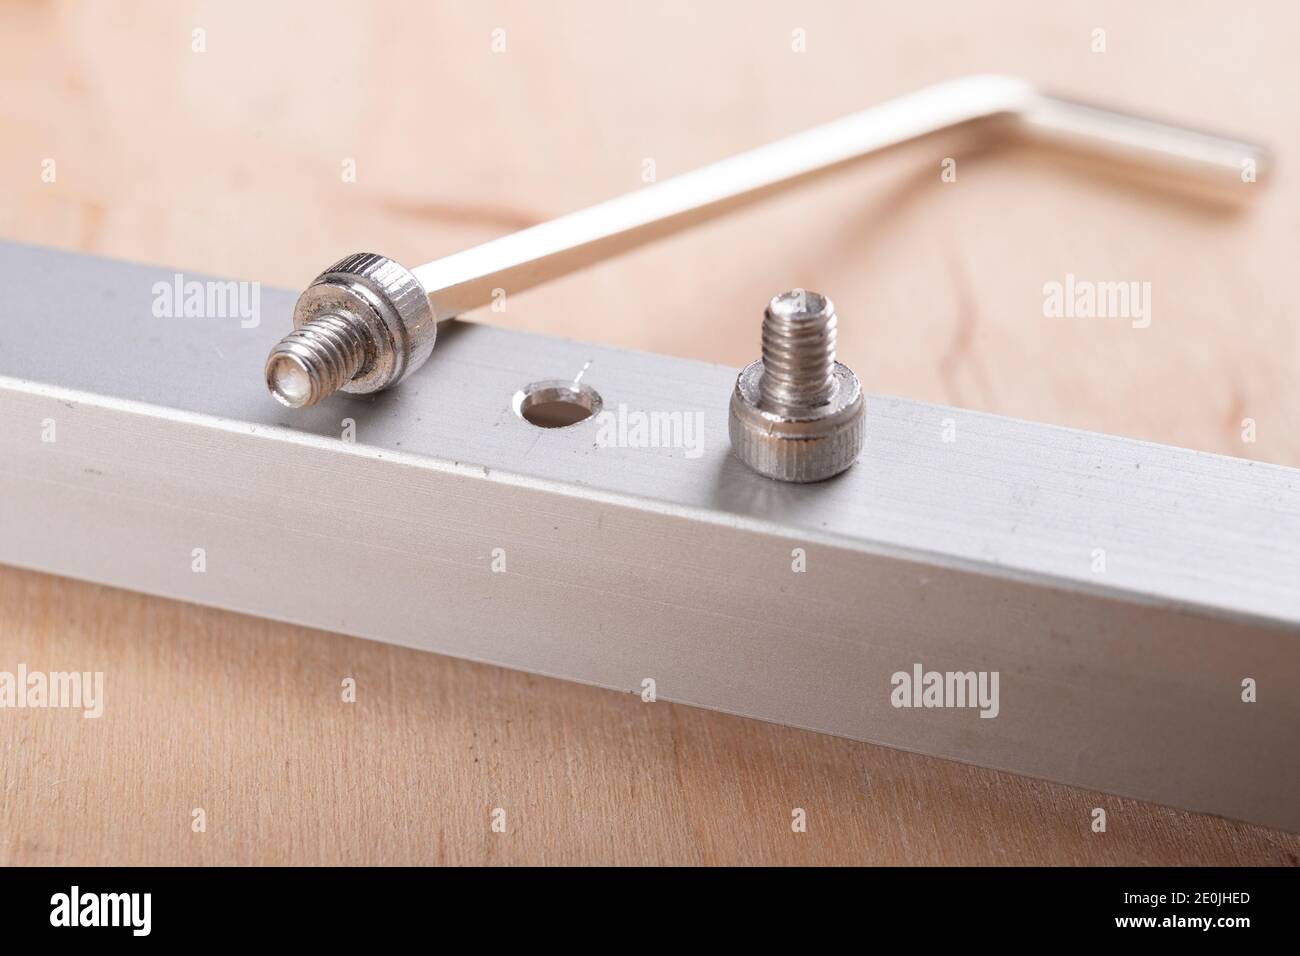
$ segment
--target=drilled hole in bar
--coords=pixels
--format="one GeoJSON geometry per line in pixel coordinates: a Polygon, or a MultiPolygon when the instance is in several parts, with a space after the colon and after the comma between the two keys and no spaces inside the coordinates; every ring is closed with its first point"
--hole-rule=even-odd
{"type": "Polygon", "coordinates": [[[515,393],[512,404],[516,414],[533,425],[544,428],[557,428],[569,426],[586,420],[599,412],[602,406],[601,396],[588,386],[562,380],[552,380],[529,384],[515,393]]]}

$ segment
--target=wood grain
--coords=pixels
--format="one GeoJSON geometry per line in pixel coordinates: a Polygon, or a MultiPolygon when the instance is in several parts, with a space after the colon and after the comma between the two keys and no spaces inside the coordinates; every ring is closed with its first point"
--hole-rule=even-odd
{"type": "MultiPolygon", "coordinates": [[[[641,185],[647,158],[661,178],[945,77],[990,70],[1022,74],[1066,92],[1267,140],[1282,161],[1252,208],[1234,216],[1091,177],[1027,150],[958,158],[958,182],[940,183],[939,159],[924,168],[856,172],[514,300],[492,322],[739,366],[755,355],[757,314],[769,294],[794,285],[824,290],[840,306],[842,355],[872,390],[1300,466],[1293,268],[1300,242],[1293,38],[1300,13],[1292,4],[954,3],[459,4],[146,3],[119,5],[27,1],[0,6],[0,83],[19,94],[0,101],[1,234],[9,238],[298,287],[339,254],[371,247],[413,264],[641,185]],[[1042,285],[1066,275],[1153,283],[1152,328],[1042,317],[1042,285]],[[1095,28],[1106,30],[1106,53],[1090,49],[1095,28]],[[804,30],[807,53],[791,51],[792,31],[804,30]],[[42,160],[53,158],[58,178],[42,182],[42,160]],[[493,29],[505,30],[506,51],[492,52],[493,29]],[[1256,422],[1256,442],[1242,441],[1244,418],[1256,422]]],[[[104,670],[107,712],[96,721],[63,711],[0,711],[0,863],[1300,863],[1300,837],[774,726],[6,568],[0,570],[0,668],[104,670]],[[1091,808],[1108,810],[1107,833],[1090,832],[1091,808]],[[790,831],[794,807],[807,810],[807,833],[790,831]],[[357,703],[341,701],[340,681],[357,680],[357,703]],[[492,809],[506,810],[506,833],[490,830],[492,809]],[[207,832],[191,831],[192,809],[206,810],[207,832]]]]}

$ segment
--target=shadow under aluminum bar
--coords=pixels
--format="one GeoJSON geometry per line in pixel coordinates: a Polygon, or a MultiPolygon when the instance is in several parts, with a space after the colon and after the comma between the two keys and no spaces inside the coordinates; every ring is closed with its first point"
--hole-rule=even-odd
{"type": "MultiPolygon", "coordinates": [[[[1296,831],[1300,822],[1300,471],[882,396],[868,396],[867,453],[843,476],[818,486],[783,485],[754,475],[728,453],[727,410],[735,369],[454,322],[444,325],[430,372],[389,393],[344,397],[295,413],[270,402],[250,375],[275,340],[278,322],[154,317],[155,284],[173,284],[173,271],[0,243],[0,284],[8,291],[0,327],[0,562],[636,693],[651,678],[662,698],[1296,831]],[[613,409],[700,416],[702,441],[689,449],[609,446],[598,440],[603,420],[541,430],[513,414],[511,397],[528,382],[577,376],[613,409]],[[972,708],[894,707],[894,674],[923,671],[999,674],[996,718],[972,708]],[[1242,703],[1245,679],[1258,682],[1258,702],[1242,703]],[[192,571],[193,548],[205,549],[207,573],[192,571]],[[955,421],[957,441],[942,441],[945,419],[955,421]]],[[[262,289],[262,314],[288,315],[294,293],[262,289]]]]}

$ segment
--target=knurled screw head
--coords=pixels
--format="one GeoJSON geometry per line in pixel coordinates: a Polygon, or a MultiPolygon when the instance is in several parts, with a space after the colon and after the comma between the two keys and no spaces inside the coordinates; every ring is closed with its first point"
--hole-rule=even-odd
{"type": "Polygon", "coordinates": [[[424,288],[411,272],[389,258],[361,252],[344,258],[320,274],[297,300],[294,312],[294,330],[277,344],[268,357],[265,368],[267,386],[274,398],[293,409],[313,405],[338,390],[353,393],[371,393],[394,385],[422,365],[432,352],[438,325],[424,288]]]}
{"type": "Polygon", "coordinates": [[[845,470],[857,460],[865,444],[865,401],[858,378],[849,368],[835,360],[837,317],[831,300],[815,292],[796,289],[774,297],[765,310],[762,329],[762,358],[741,370],[730,403],[729,432],[734,454],[754,471],[777,480],[805,483],[825,480],[845,470]]]}

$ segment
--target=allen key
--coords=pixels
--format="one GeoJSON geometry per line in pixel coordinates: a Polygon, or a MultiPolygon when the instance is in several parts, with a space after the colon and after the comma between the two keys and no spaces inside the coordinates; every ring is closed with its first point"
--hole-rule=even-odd
{"type": "Polygon", "coordinates": [[[435,344],[437,323],[491,303],[494,289],[517,293],[569,274],[858,161],[959,129],[983,126],[1008,139],[1041,143],[1096,157],[1112,166],[1161,174],[1163,184],[1217,197],[1240,197],[1243,183],[1263,179],[1267,156],[1262,146],[1047,95],[1020,78],[981,74],[938,84],[707,166],[409,270],[382,255],[363,253],[348,256],[319,275],[299,298],[294,311],[294,330],[270,352],[264,371],[272,396],[289,407],[309,407],[337,390],[367,394],[395,385],[426,362],[435,344]]]}

